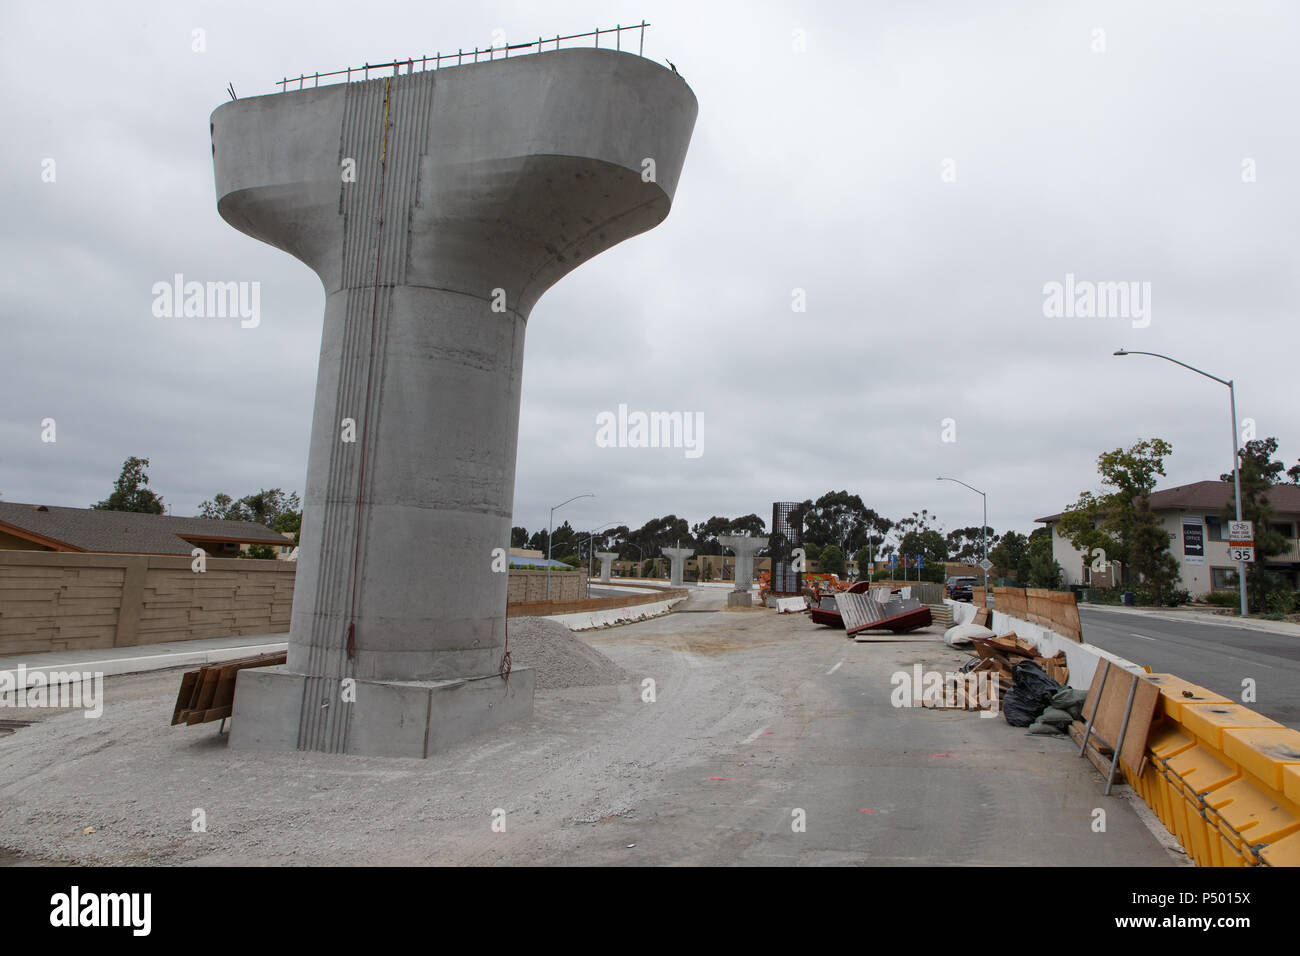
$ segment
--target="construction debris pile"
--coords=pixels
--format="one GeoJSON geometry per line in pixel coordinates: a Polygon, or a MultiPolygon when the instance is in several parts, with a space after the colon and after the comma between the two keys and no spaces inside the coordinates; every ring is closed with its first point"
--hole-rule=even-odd
{"type": "Polygon", "coordinates": [[[976,656],[969,659],[959,672],[967,676],[965,688],[957,681],[957,693],[925,697],[922,706],[938,709],[1002,709],[1008,720],[1017,726],[1026,726],[1042,713],[1048,702],[1022,724],[1016,723],[1006,713],[1006,702],[1017,700],[1017,686],[1026,701],[1036,699],[1047,686],[1037,687],[1039,674],[1053,685],[1052,694],[1068,686],[1069,672],[1064,651],[1059,651],[1051,657],[1043,657],[1035,646],[1012,632],[995,637],[988,628],[992,613],[986,608],[979,608],[971,625],[960,625],[956,628],[981,629],[989,636],[972,636],[961,640],[974,648],[976,656]],[[969,692],[971,686],[985,689],[974,695],[969,692]]]}

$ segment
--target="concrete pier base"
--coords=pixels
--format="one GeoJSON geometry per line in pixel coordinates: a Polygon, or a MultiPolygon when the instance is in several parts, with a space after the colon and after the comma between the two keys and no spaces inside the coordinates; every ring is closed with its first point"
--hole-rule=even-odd
{"type": "Polygon", "coordinates": [[[754,597],[752,593],[748,591],[742,591],[734,590],[728,593],[727,602],[727,607],[751,607],[755,606],[754,597]]]}
{"type": "Polygon", "coordinates": [[[532,668],[513,668],[508,684],[499,677],[421,681],[386,681],[356,680],[349,695],[338,681],[327,696],[318,699],[307,676],[282,666],[244,669],[238,675],[230,735],[231,748],[264,751],[296,751],[300,748],[300,726],[305,706],[318,710],[336,709],[344,753],[422,759],[514,720],[530,718],[533,712],[535,675],[532,668]]]}
{"type": "Polygon", "coordinates": [[[670,560],[670,585],[676,587],[683,587],[684,566],[686,559],[694,555],[694,550],[687,548],[662,548],[661,553],[670,560]]]}
{"type": "MultiPolygon", "coordinates": [[[[768,546],[769,538],[744,535],[721,536],[717,539],[722,546],[733,550],[737,557],[735,576],[735,591],[748,593],[752,585],[753,577],[754,556],[756,552],[768,546]]],[[[729,600],[729,606],[738,606],[737,603],[729,600]]]]}
{"type": "Polygon", "coordinates": [[[567,49],[232,100],[212,112],[210,127],[218,212],[233,228],[297,257],[321,278],[325,307],[303,510],[302,536],[285,669],[240,676],[230,746],[419,757],[532,711],[532,674],[518,669],[507,686],[497,675],[505,654],[508,575],[496,572],[494,555],[510,540],[526,325],[534,305],[551,285],[602,252],[659,224],[670,210],[697,112],[696,99],[679,75],[641,56],[608,49],[567,49]],[[357,691],[354,704],[339,699],[344,685],[357,691]]]}
{"type": "Polygon", "coordinates": [[[601,566],[600,581],[603,583],[611,583],[611,578],[612,562],[618,557],[617,553],[603,552],[597,552],[596,555],[601,561],[601,566]]]}

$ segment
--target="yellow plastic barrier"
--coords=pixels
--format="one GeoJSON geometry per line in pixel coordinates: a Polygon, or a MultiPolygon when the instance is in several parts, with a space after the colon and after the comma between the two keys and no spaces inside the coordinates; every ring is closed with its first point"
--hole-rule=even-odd
{"type": "Polygon", "coordinates": [[[1140,779],[1144,786],[1138,791],[1170,832],[1174,832],[1174,798],[1170,792],[1170,785],[1162,766],[1165,760],[1194,746],[1195,738],[1172,721],[1164,720],[1152,728],[1148,738],[1148,757],[1145,770],[1140,779]]]}
{"type": "Polygon", "coordinates": [[[1300,812],[1288,806],[1270,791],[1244,776],[1206,795],[1206,819],[1218,832],[1225,857],[1230,853],[1238,862],[1230,863],[1225,859],[1220,865],[1257,865],[1256,847],[1265,846],[1293,833],[1300,832],[1300,812]]]}
{"type": "Polygon", "coordinates": [[[1148,679],[1160,689],[1161,695],[1157,708],[1157,715],[1166,717],[1181,724],[1181,709],[1184,704],[1200,704],[1204,703],[1227,704],[1233,703],[1226,698],[1198,685],[1193,684],[1171,674],[1149,674],[1148,679]]]}
{"type": "Polygon", "coordinates": [[[1237,728],[1282,728],[1279,723],[1237,704],[1210,703],[1206,704],[1189,704],[1182,707],[1182,725],[1218,751],[1223,752],[1223,734],[1226,729],[1237,728]]]}
{"type": "Polygon", "coordinates": [[[1183,801],[1182,814],[1175,808],[1174,817],[1176,826],[1181,825],[1181,832],[1176,828],[1175,833],[1187,851],[1200,866],[1212,865],[1211,835],[1204,814],[1203,796],[1241,776],[1239,768],[1223,759],[1210,748],[1198,744],[1165,760],[1171,786],[1183,801]]]}
{"type": "Polygon", "coordinates": [[[1129,781],[1199,866],[1300,866],[1300,733],[1205,688],[1169,674],[1152,674],[1149,678],[1160,689],[1156,718],[1148,735],[1145,761],[1140,773],[1126,772],[1129,781]]]}
{"type": "Polygon", "coordinates": [[[1300,805],[1300,765],[1289,765],[1283,768],[1283,794],[1285,798],[1300,805]]]}
{"type": "Polygon", "coordinates": [[[1283,789],[1283,771],[1285,767],[1300,764],[1300,732],[1279,726],[1271,728],[1230,729],[1224,731],[1224,754],[1280,794],[1283,789]]]}
{"type": "Polygon", "coordinates": [[[1300,834],[1293,834],[1282,839],[1261,850],[1259,854],[1261,861],[1270,866],[1286,866],[1295,867],[1300,866],[1300,834]]]}

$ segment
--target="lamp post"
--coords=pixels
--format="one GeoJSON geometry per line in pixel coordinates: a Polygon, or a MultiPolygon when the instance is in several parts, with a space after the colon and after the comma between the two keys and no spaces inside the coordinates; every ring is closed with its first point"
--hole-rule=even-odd
{"type": "MultiPolygon", "coordinates": [[[[981,529],[983,561],[987,565],[988,557],[987,545],[988,541],[987,530],[987,498],[986,493],[957,479],[940,476],[935,480],[948,480],[953,481],[981,495],[984,500],[983,509],[983,524],[981,529]]],[[[983,566],[985,595],[986,603],[988,595],[988,568],[983,566]]]]}
{"type": "Polygon", "coordinates": [[[548,526],[547,557],[546,600],[549,600],[549,588],[551,573],[551,565],[553,530],[553,519],[554,511],[575,500],[586,497],[595,497],[594,493],[585,493],[569,499],[555,506],[550,509],[550,517],[548,526]]]}
{"type": "MultiPolygon", "coordinates": [[[[1235,386],[1233,380],[1225,380],[1173,358],[1159,353],[1119,349],[1113,353],[1114,356],[1145,355],[1161,358],[1183,367],[1228,387],[1230,394],[1230,412],[1232,419],[1232,453],[1237,522],[1242,520],[1242,502],[1241,498],[1237,424],[1235,408],[1235,386]]],[[[1248,615],[1245,561],[1238,563],[1240,606],[1240,612],[1243,619],[1248,615]]]]}

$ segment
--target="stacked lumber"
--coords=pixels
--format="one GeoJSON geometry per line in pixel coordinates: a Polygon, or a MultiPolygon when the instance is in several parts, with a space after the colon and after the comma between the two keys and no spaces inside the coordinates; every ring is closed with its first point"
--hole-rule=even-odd
{"type": "Polygon", "coordinates": [[[1004,685],[993,661],[984,659],[955,675],[946,675],[941,694],[923,693],[919,688],[915,690],[917,704],[923,708],[950,710],[992,710],[1003,692],[1011,686],[1009,682],[1004,685]]]}
{"type": "Polygon", "coordinates": [[[974,650],[980,658],[992,662],[1002,682],[1002,691],[1009,690],[1012,685],[1013,669],[1014,665],[1024,660],[1031,660],[1044,670],[1048,676],[1063,686],[1068,685],[1069,673],[1065,651],[1059,651],[1050,658],[1042,656],[1034,645],[1012,632],[993,638],[973,638],[974,650]]]}
{"type": "Polygon", "coordinates": [[[237,672],[245,668],[277,665],[287,663],[287,650],[207,665],[183,675],[171,723],[191,725],[229,718],[232,713],[237,672]]]}

